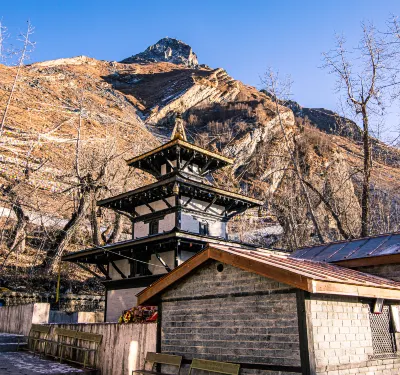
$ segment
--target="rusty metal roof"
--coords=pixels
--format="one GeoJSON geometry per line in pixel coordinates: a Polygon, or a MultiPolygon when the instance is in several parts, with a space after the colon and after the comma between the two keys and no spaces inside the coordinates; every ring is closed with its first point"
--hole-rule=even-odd
{"type": "Polygon", "coordinates": [[[332,263],[333,262],[342,262],[356,259],[376,257],[400,254],[400,232],[392,233],[348,241],[343,241],[299,249],[291,255],[292,258],[313,260],[332,263]]]}
{"type": "Polygon", "coordinates": [[[276,254],[275,252],[266,250],[248,250],[216,245],[212,245],[213,248],[220,249],[229,253],[239,255],[245,258],[257,260],[259,262],[275,266],[304,276],[315,280],[319,280],[335,282],[343,282],[358,285],[383,286],[396,288],[400,288],[400,282],[394,281],[358,271],[319,261],[312,261],[304,259],[296,259],[284,254],[276,254]]]}
{"type": "Polygon", "coordinates": [[[275,280],[312,293],[344,295],[391,299],[400,299],[400,283],[387,279],[324,262],[294,258],[284,254],[262,249],[250,250],[210,244],[206,249],[200,252],[138,294],[138,303],[142,304],[150,301],[154,302],[155,296],[208,260],[213,259],[275,280]]]}

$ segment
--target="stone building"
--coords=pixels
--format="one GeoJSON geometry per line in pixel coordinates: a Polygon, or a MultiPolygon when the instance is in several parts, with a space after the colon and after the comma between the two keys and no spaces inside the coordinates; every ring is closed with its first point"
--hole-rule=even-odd
{"type": "MultiPolygon", "coordinates": [[[[394,375],[400,373],[400,358],[397,353],[399,334],[400,283],[395,281],[324,262],[297,258],[267,250],[249,250],[218,245],[209,246],[138,294],[138,304],[159,304],[158,350],[164,353],[183,355],[186,364],[193,358],[200,358],[241,363],[241,374],[289,375],[294,374],[337,375],[342,374],[394,375]]],[[[187,373],[187,365],[181,373],[187,373]]]]}
{"type": "Polygon", "coordinates": [[[178,118],[170,141],[163,145],[146,153],[128,160],[128,165],[134,168],[138,168],[153,175],[158,180],[151,184],[98,202],[99,207],[112,209],[129,217],[132,224],[132,239],[110,245],[83,250],[66,255],[62,260],[73,262],[84,267],[88,264],[96,264],[99,269],[105,275],[106,301],[105,321],[116,321],[123,311],[136,305],[136,294],[141,290],[203,249],[207,243],[226,244],[248,248],[254,248],[254,246],[228,240],[226,223],[234,216],[252,207],[261,206],[263,202],[247,196],[217,188],[210,183],[207,178],[210,173],[232,163],[231,159],[191,144],[187,140],[182,120],[178,118]]]}

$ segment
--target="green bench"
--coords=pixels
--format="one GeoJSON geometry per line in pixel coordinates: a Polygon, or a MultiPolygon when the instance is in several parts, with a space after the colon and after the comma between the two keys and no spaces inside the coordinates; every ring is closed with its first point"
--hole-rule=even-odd
{"type": "Polygon", "coordinates": [[[46,340],[46,342],[44,354],[52,357],[56,359],[59,359],[60,363],[64,360],[82,365],[85,368],[89,362],[91,353],[94,358],[93,364],[90,367],[96,368],[98,354],[98,350],[102,340],[102,335],[77,331],[61,328],[55,328],[54,335],[57,336],[57,340],[46,340]]]}
{"type": "Polygon", "coordinates": [[[173,366],[178,368],[177,374],[179,374],[182,362],[183,357],[181,356],[165,354],[151,352],[147,352],[144,365],[144,368],[140,370],[136,370],[132,371],[132,374],[136,373],[140,374],[159,375],[172,375],[164,373],[155,371],[154,366],[158,364],[161,365],[166,365],[173,366]],[[150,370],[146,370],[146,364],[148,363],[152,364],[150,370]]]}
{"type": "Polygon", "coordinates": [[[240,365],[238,364],[223,362],[214,361],[201,359],[193,359],[189,371],[189,375],[191,375],[192,370],[200,370],[230,375],[239,375],[240,365]]]}
{"type": "Polygon", "coordinates": [[[28,336],[21,336],[18,340],[18,346],[17,350],[19,350],[21,344],[22,344],[21,340],[27,340],[27,349],[32,351],[35,355],[37,351],[39,353],[44,352],[44,344],[48,341],[48,337],[50,332],[50,326],[45,326],[37,324],[32,324],[30,331],[28,336]],[[42,346],[42,351],[41,349],[42,346]]]}

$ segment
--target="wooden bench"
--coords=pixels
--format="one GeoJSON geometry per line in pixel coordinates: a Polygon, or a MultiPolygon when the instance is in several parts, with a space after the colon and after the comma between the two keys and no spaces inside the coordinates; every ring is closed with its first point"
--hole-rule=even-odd
{"type": "Polygon", "coordinates": [[[42,351],[45,351],[43,346],[48,339],[48,336],[50,332],[50,326],[45,326],[37,324],[32,324],[30,331],[28,336],[21,336],[18,340],[18,345],[17,349],[18,351],[21,344],[21,340],[27,340],[27,346],[28,350],[31,350],[35,355],[37,349],[39,354],[41,352],[40,348],[42,345],[42,351]]]}
{"type": "Polygon", "coordinates": [[[190,368],[188,375],[191,375],[193,369],[200,370],[212,372],[217,373],[232,375],[239,375],[240,365],[238,364],[230,363],[199,359],[193,359],[190,368]]]}
{"type": "Polygon", "coordinates": [[[179,374],[183,357],[181,356],[165,354],[151,352],[147,352],[144,365],[144,368],[140,370],[136,370],[132,371],[132,374],[137,373],[143,374],[162,375],[172,375],[167,373],[158,372],[154,370],[154,366],[157,364],[163,365],[161,364],[168,365],[178,367],[177,375],[179,374]],[[151,370],[146,370],[146,363],[151,363],[151,370]]]}
{"type": "Polygon", "coordinates": [[[89,361],[89,356],[92,352],[94,357],[93,367],[96,368],[98,352],[98,349],[102,340],[102,335],[77,331],[61,328],[56,328],[53,333],[57,336],[57,340],[46,340],[46,344],[45,355],[51,356],[60,360],[60,364],[64,360],[82,365],[85,368],[89,361]],[[53,349],[55,345],[55,351],[53,349]]]}

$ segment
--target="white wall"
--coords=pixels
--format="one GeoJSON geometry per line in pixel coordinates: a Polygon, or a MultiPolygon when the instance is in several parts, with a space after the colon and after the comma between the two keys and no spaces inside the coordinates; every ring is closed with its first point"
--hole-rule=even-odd
{"type": "Polygon", "coordinates": [[[0,307],[0,332],[17,334],[28,335],[31,328],[32,324],[39,324],[48,323],[49,319],[50,307],[50,303],[33,303],[35,304],[30,304],[11,306],[4,306],[0,307]]]}
{"type": "Polygon", "coordinates": [[[181,216],[181,226],[182,230],[188,231],[194,233],[199,233],[199,222],[207,221],[209,225],[209,235],[214,236],[226,238],[226,223],[216,219],[206,218],[199,218],[192,214],[183,212],[181,216]]]}
{"type": "MultiPolygon", "coordinates": [[[[172,230],[175,226],[175,221],[176,213],[171,213],[166,215],[165,214],[164,218],[159,220],[159,233],[167,232],[168,231],[172,230]]],[[[138,238],[145,237],[149,235],[149,223],[140,222],[136,222],[134,225],[134,237],[132,238],[138,238]]]]}
{"type": "MultiPolygon", "coordinates": [[[[183,170],[186,172],[192,173],[197,173],[199,172],[199,168],[197,164],[190,163],[189,165],[191,165],[193,170],[193,172],[189,169],[189,166],[188,166],[183,170]]],[[[165,164],[161,165],[161,175],[163,175],[167,174],[166,171],[167,166],[168,165],[165,164]]],[[[176,167],[176,160],[171,160],[171,164],[175,167],[176,167]]],[[[182,159],[181,163],[182,167],[186,162],[187,160],[182,159]]]]}
{"type": "Polygon", "coordinates": [[[196,254],[195,252],[181,251],[180,256],[180,258],[178,260],[178,265],[182,264],[182,263],[190,258],[196,254]]]}
{"type": "Polygon", "coordinates": [[[137,306],[137,301],[136,294],[143,290],[145,288],[132,288],[128,289],[111,290],[107,291],[107,293],[106,322],[117,322],[123,311],[131,308],[137,306]]]}
{"type": "MultiPolygon", "coordinates": [[[[189,209],[191,209],[203,211],[207,207],[209,203],[196,199],[192,199],[186,207],[189,209]]],[[[224,206],[213,204],[209,209],[208,207],[207,213],[218,215],[220,215],[224,212],[225,208],[224,206]]],[[[185,204],[190,198],[185,196],[182,196],[181,200],[181,204],[185,204]]]]}
{"type": "MultiPolygon", "coordinates": [[[[123,260],[119,260],[113,261],[116,265],[126,277],[128,277],[130,273],[130,267],[129,260],[127,259],[121,259],[123,260]]],[[[109,276],[110,276],[112,280],[117,280],[122,278],[119,273],[115,270],[111,263],[109,265],[109,276]]]]}
{"type": "MultiPolygon", "coordinates": [[[[159,211],[168,208],[167,204],[163,201],[162,200],[159,200],[149,203],[149,207],[150,205],[155,211],[159,211]]],[[[151,213],[151,210],[145,205],[140,205],[135,207],[135,211],[140,215],[143,215],[151,213]]],[[[171,206],[175,206],[175,198],[176,197],[173,196],[165,198],[165,199],[171,206]]]]}
{"type": "MultiPolygon", "coordinates": [[[[160,261],[158,259],[155,254],[152,254],[150,262],[149,269],[152,274],[163,274],[168,272],[166,270],[160,261]]],[[[158,253],[159,255],[164,261],[171,269],[175,268],[175,252],[173,251],[169,251],[167,252],[162,252],[158,253]]]]}

